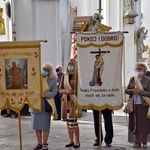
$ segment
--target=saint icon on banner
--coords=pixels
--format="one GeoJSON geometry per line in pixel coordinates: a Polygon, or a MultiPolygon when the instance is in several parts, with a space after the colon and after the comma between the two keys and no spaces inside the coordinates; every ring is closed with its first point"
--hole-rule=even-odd
{"type": "Polygon", "coordinates": [[[94,63],[94,68],[92,81],[89,82],[90,87],[91,86],[95,86],[93,85],[97,86],[95,85],[101,86],[102,84],[102,83],[101,79],[104,67],[103,68],[104,62],[103,56],[107,53],[110,53],[110,51],[101,51],[101,49],[98,50],[100,51],[93,51],[90,53],[99,53],[96,55],[95,56],[96,59],[94,63]]]}
{"type": "MultiPolygon", "coordinates": [[[[24,82],[24,77],[23,75],[25,71],[26,73],[25,69],[26,71],[25,66],[23,70],[22,68],[18,63],[17,65],[16,61],[13,61],[11,65],[8,65],[8,68],[6,74],[6,79],[7,89],[20,89],[25,88],[26,83],[25,85],[26,79],[24,82]]],[[[22,63],[24,62],[25,64],[26,61],[21,60],[23,61],[22,63]]]]}

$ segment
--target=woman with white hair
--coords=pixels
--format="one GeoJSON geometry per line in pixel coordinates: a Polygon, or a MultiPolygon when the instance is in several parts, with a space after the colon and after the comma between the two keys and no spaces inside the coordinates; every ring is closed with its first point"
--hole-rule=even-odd
{"type": "Polygon", "coordinates": [[[126,90],[125,89],[125,93],[129,95],[130,98],[133,98],[134,105],[134,109],[132,113],[129,114],[129,126],[128,131],[129,129],[128,141],[132,143],[134,143],[133,148],[140,148],[141,146],[141,144],[143,144],[142,147],[145,148],[147,147],[147,142],[150,141],[150,119],[146,117],[148,116],[149,105],[147,99],[149,99],[150,97],[150,78],[146,77],[145,74],[147,70],[147,66],[143,63],[137,63],[135,67],[135,71],[136,75],[130,79],[129,83],[126,90]]]}
{"type": "Polygon", "coordinates": [[[35,131],[37,139],[38,144],[32,149],[35,150],[40,150],[38,149],[48,150],[48,145],[47,141],[49,136],[50,130],[51,116],[51,112],[47,112],[46,108],[48,108],[45,106],[50,104],[46,103],[47,99],[51,99],[52,98],[56,95],[58,90],[57,85],[56,79],[53,72],[53,68],[51,64],[47,63],[48,64],[43,65],[41,72],[42,77],[45,79],[48,86],[48,90],[46,92],[42,92],[40,95],[42,99],[42,112],[36,112],[32,110],[31,113],[31,118],[32,128],[36,130],[35,131]]]}

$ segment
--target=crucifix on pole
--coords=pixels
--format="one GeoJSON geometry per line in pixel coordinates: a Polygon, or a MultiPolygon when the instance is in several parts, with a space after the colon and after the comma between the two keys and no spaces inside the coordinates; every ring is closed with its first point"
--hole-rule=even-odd
{"type": "Polygon", "coordinates": [[[101,12],[101,0],[99,0],[99,12],[101,12]]]}
{"type": "Polygon", "coordinates": [[[101,13],[102,8],[101,5],[101,0],[99,0],[99,8],[97,9],[99,13],[100,15],[101,13]]]}
{"type": "MultiPolygon", "coordinates": [[[[105,55],[106,53],[110,53],[110,51],[101,51],[100,47],[98,50],[99,51],[93,51],[89,52],[92,54],[96,54],[95,57],[96,59],[94,63],[94,68],[92,81],[89,82],[89,85],[92,86],[96,85],[97,84],[99,86],[101,86],[103,82],[101,80],[102,73],[103,71],[103,66],[104,64],[103,55],[105,55]]],[[[100,132],[98,133],[99,137],[96,138],[99,138],[99,141],[98,141],[100,145],[99,145],[101,150],[102,146],[101,138],[102,140],[101,134],[102,136],[101,130],[102,126],[101,122],[102,124],[101,117],[101,111],[99,111],[99,118],[96,119],[99,119],[98,131],[96,128],[95,131],[96,132],[100,132]]]]}
{"type": "Polygon", "coordinates": [[[103,71],[103,67],[104,63],[103,56],[104,55],[107,53],[110,53],[110,51],[101,51],[100,47],[98,50],[99,51],[93,51],[89,52],[92,54],[96,54],[95,57],[96,59],[94,63],[94,68],[92,81],[89,82],[92,83],[91,86],[97,85],[101,86],[102,84],[101,78],[103,71]]]}

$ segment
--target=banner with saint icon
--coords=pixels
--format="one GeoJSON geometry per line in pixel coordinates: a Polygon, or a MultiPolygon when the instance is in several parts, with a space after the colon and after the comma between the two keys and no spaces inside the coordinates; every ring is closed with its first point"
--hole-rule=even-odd
{"type": "Polygon", "coordinates": [[[1,110],[8,106],[13,110],[17,112],[19,112],[24,106],[25,102],[27,102],[30,107],[34,110],[39,111],[41,111],[41,100],[40,96],[41,90],[41,82],[40,75],[41,65],[40,67],[41,61],[41,57],[40,42],[38,41],[16,41],[12,42],[0,42],[0,108],[1,110]]]}
{"type": "Polygon", "coordinates": [[[78,107],[85,109],[94,109],[101,110],[107,108],[114,110],[120,109],[123,105],[122,84],[122,59],[123,49],[124,33],[120,32],[102,32],[104,33],[97,32],[99,33],[93,32],[85,32],[83,33],[77,33],[77,49],[78,53],[77,57],[78,67],[78,72],[79,76],[78,83],[78,107]]]}

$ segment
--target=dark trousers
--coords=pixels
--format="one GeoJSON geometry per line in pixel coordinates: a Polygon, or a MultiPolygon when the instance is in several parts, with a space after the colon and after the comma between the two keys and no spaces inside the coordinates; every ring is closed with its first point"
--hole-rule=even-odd
{"type": "MultiPolygon", "coordinates": [[[[106,109],[102,110],[101,112],[103,116],[104,120],[105,134],[106,132],[105,136],[104,141],[106,144],[110,144],[112,143],[113,135],[113,131],[112,116],[112,110],[106,109]]],[[[95,135],[98,141],[99,141],[99,127],[100,129],[99,121],[100,117],[99,115],[99,111],[97,110],[93,110],[94,125],[95,135]]],[[[102,128],[101,129],[101,142],[103,141],[103,137],[102,128]]]]}
{"type": "Polygon", "coordinates": [[[54,98],[55,103],[58,116],[58,119],[61,119],[61,97],[58,92],[57,94],[54,98]]]}

